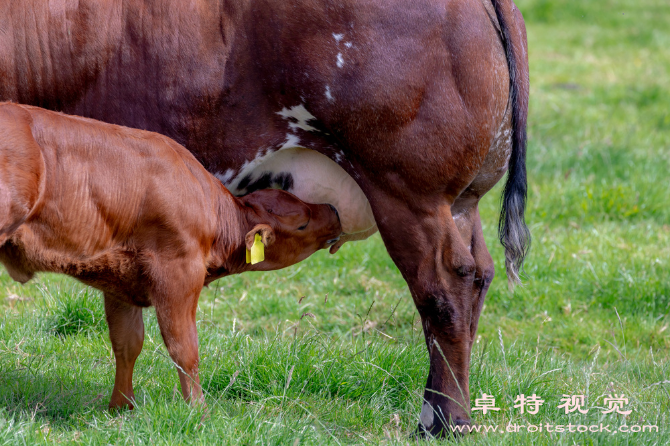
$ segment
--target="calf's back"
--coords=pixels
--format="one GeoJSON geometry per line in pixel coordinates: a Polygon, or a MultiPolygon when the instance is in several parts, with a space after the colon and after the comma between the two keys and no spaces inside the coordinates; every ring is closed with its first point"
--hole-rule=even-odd
{"type": "Polygon", "coordinates": [[[142,287],[143,268],[148,268],[157,255],[185,255],[195,252],[207,253],[216,233],[216,188],[220,188],[187,150],[161,135],[52,112],[37,108],[5,103],[0,106],[0,258],[14,279],[23,282],[29,280],[34,272],[42,270],[65,273],[97,287],[132,286],[136,294],[142,287]]]}

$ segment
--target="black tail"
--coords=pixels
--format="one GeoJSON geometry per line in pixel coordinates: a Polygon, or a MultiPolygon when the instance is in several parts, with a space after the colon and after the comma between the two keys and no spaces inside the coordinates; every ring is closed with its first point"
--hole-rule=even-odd
{"type": "Polygon", "coordinates": [[[521,14],[511,0],[491,0],[502,31],[502,37],[508,63],[511,87],[510,92],[512,104],[512,151],[508,166],[507,178],[501,200],[502,204],[499,222],[499,239],[505,250],[507,275],[510,286],[520,282],[519,274],[522,270],[525,257],[530,247],[531,236],[524,218],[527,194],[526,157],[526,132],[529,88],[528,65],[525,26],[521,14]]]}

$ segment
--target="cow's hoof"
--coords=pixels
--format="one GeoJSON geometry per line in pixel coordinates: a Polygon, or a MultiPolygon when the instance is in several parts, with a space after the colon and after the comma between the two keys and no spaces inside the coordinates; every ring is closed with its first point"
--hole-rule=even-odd
{"type": "Polygon", "coordinates": [[[429,427],[424,426],[422,423],[418,423],[417,429],[412,436],[414,438],[458,438],[466,434],[470,433],[470,422],[466,420],[456,420],[451,424],[444,425],[442,420],[437,419],[434,424],[429,427]]]}

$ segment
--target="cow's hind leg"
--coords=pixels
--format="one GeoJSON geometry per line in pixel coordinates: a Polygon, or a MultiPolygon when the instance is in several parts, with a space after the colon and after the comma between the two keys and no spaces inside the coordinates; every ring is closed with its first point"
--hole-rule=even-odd
{"type": "Polygon", "coordinates": [[[137,358],[142,350],[144,335],[144,327],[141,308],[124,302],[105,294],[105,311],[109,329],[110,338],[116,361],[116,370],[114,387],[109,405],[110,409],[126,407],[132,409],[134,402],[134,394],[132,382],[133,369],[137,358]]]}
{"type": "MultiPolygon", "coordinates": [[[[458,200],[451,209],[454,223],[460,235],[460,239],[467,248],[474,261],[474,270],[472,274],[461,276],[463,288],[457,287],[463,293],[457,306],[462,311],[463,321],[456,331],[458,342],[457,347],[463,350],[458,357],[463,359],[456,364],[465,364],[463,371],[464,383],[459,386],[459,391],[465,389],[464,393],[467,411],[469,412],[469,375],[471,351],[474,344],[479,320],[487,291],[494,276],[494,264],[485,243],[477,203],[468,201],[465,208],[461,206],[463,200],[458,200]]],[[[444,376],[440,377],[440,373],[445,373],[445,365],[449,370],[449,375],[453,373],[450,357],[438,350],[438,358],[432,350],[436,345],[431,346],[430,339],[440,340],[435,332],[440,330],[435,324],[446,324],[447,317],[428,317],[428,321],[433,320],[432,326],[426,325],[426,319],[422,315],[426,337],[431,358],[431,362],[420,420],[419,432],[435,435],[444,434],[450,430],[449,425],[468,424],[467,418],[454,418],[453,413],[444,411],[444,397],[436,386],[445,380],[444,376]]],[[[468,431],[454,431],[457,435],[468,431]]],[[[448,345],[449,338],[443,338],[448,345]]],[[[436,346],[444,348],[442,343],[436,346]]],[[[446,377],[453,379],[453,375],[446,377]]]]}
{"type": "Polygon", "coordinates": [[[371,195],[380,232],[391,256],[406,280],[421,318],[430,359],[430,365],[421,417],[421,430],[436,435],[452,430],[447,426],[465,425],[470,423],[469,370],[472,341],[483,299],[483,293],[492,277],[492,263],[483,243],[476,207],[466,215],[474,224],[467,224],[460,213],[454,218],[448,197],[443,195],[415,196],[410,200],[393,196],[377,188],[371,195]]]}
{"type": "Polygon", "coordinates": [[[452,215],[461,235],[462,240],[467,243],[471,254],[475,262],[475,269],[472,293],[472,313],[470,330],[472,342],[474,343],[479,319],[482,310],[486,294],[493,279],[495,273],[493,260],[486,246],[478,208],[478,200],[472,199],[459,198],[452,207],[452,215]]]}

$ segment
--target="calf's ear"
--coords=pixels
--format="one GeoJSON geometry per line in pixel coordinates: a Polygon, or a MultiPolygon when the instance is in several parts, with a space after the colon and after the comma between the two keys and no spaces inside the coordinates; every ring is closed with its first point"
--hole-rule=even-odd
{"type": "Polygon", "coordinates": [[[258,224],[250,231],[246,234],[245,239],[246,248],[250,251],[253,245],[256,233],[261,235],[261,240],[264,246],[267,247],[272,244],[275,240],[275,234],[273,229],[269,225],[263,224],[258,224]]]}

